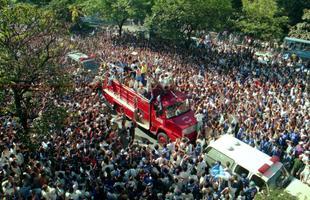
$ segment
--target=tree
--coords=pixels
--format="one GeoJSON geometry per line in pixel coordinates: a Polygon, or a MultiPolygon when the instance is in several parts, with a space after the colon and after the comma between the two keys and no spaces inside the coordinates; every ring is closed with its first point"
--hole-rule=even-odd
{"type": "Polygon", "coordinates": [[[151,14],[152,12],[152,7],[154,6],[155,0],[135,0],[134,3],[134,7],[135,11],[131,17],[131,18],[135,20],[143,23],[147,16],[151,14]]]}
{"type": "Polygon", "coordinates": [[[232,0],[232,8],[238,11],[240,11],[242,8],[242,0],[232,0]]]}
{"type": "Polygon", "coordinates": [[[283,14],[287,16],[288,16],[288,21],[289,25],[294,25],[301,22],[302,20],[303,10],[307,8],[309,9],[310,7],[310,1],[300,0],[277,0],[278,4],[280,8],[283,8],[283,14]]]}
{"type": "Polygon", "coordinates": [[[51,11],[55,13],[57,19],[62,21],[69,22],[71,21],[74,22],[79,14],[79,10],[77,8],[76,4],[77,4],[76,0],[53,0],[48,4],[47,8],[51,10],[51,11]]]}
{"type": "Polygon", "coordinates": [[[147,23],[149,27],[153,32],[161,37],[166,39],[179,40],[184,38],[189,40],[191,36],[195,33],[199,31],[208,29],[211,30],[220,30],[224,26],[229,15],[232,9],[230,0],[224,0],[220,1],[212,0],[158,0],[152,8],[153,14],[147,18],[147,23]]]}
{"type": "Polygon", "coordinates": [[[119,36],[123,35],[122,34],[122,30],[125,23],[128,19],[133,18],[135,17],[138,10],[139,6],[142,6],[142,0],[89,0],[81,2],[80,7],[82,7],[84,13],[88,15],[98,15],[103,18],[117,25],[118,27],[119,36]]]}
{"type": "Polygon", "coordinates": [[[243,14],[240,18],[236,20],[235,24],[237,28],[241,30],[245,34],[266,40],[273,38],[280,38],[283,33],[283,28],[286,23],[288,19],[286,16],[279,16],[279,9],[275,0],[242,0],[243,6],[243,14]]]}
{"type": "Polygon", "coordinates": [[[2,9],[7,6],[9,5],[9,1],[7,0],[0,0],[0,9],[2,9]]]}
{"type": "Polygon", "coordinates": [[[60,49],[58,45],[59,39],[63,31],[59,29],[58,25],[52,12],[29,4],[18,3],[13,5],[1,7],[0,14],[0,90],[5,90],[9,89],[12,93],[14,104],[14,113],[18,118],[26,134],[29,129],[29,119],[37,117],[33,112],[37,109],[31,109],[36,106],[32,103],[35,101],[40,103],[40,97],[46,93],[58,92],[65,84],[67,75],[59,65],[60,49]]]}
{"type": "Polygon", "coordinates": [[[48,4],[51,0],[9,0],[10,2],[15,3],[27,3],[34,4],[40,6],[44,6],[48,4]]]}
{"type": "Polygon", "coordinates": [[[290,36],[293,37],[299,38],[301,39],[310,40],[310,32],[309,34],[310,26],[310,9],[306,9],[305,8],[304,13],[302,18],[303,22],[299,23],[292,27],[289,33],[290,36]]]}

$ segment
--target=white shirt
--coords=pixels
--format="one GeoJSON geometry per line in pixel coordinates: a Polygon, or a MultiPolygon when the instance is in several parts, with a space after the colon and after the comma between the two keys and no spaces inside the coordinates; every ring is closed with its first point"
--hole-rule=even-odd
{"type": "Polygon", "coordinates": [[[42,190],[42,195],[45,199],[56,200],[57,197],[55,188],[50,188],[52,187],[47,186],[47,190],[46,191],[42,190]]]}

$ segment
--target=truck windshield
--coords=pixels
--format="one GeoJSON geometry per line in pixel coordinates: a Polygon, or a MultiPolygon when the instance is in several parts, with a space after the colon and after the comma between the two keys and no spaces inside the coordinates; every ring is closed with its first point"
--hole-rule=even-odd
{"type": "Polygon", "coordinates": [[[173,105],[171,105],[166,107],[166,112],[167,118],[170,118],[178,116],[186,112],[190,109],[187,103],[185,102],[187,101],[182,101],[184,102],[178,102],[173,105]]]}
{"type": "Polygon", "coordinates": [[[289,180],[289,175],[285,168],[282,165],[282,168],[276,173],[272,176],[268,182],[268,185],[271,185],[282,188],[286,186],[289,180]]]}

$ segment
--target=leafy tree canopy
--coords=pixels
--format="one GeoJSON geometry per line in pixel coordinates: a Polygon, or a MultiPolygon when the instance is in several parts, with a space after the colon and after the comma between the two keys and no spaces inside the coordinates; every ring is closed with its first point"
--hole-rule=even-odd
{"type": "Polygon", "coordinates": [[[302,20],[303,10],[308,8],[309,10],[310,6],[310,1],[304,0],[277,0],[279,7],[284,9],[282,11],[285,16],[288,16],[288,21],[289,25],[294,25],[301,22],[302,20]]]}
{"type": "Polygon", "coordinates": [[[304,12],[304,14],[302,18],[303,21],[300,23],[299,23],[292,27],[289,33],[290,36],[293,37],[299,38],[301,39],[310,40],[310,31],[309,33],[310,27],[310,9],[305,9],[304,12]]]}
{"type": "Polygon", "coordinates": [[[128,19],[135,19],[140,21],[144,21],[145,16],[151,11],[152,4],[153,6],[153,1],[141,0],[88,0],[86,1],[81,1],[80,6],[84,14],[89,15],[97,15],[106,20],[112,23],[117,25],[119,29],[119,35],[121,35],[123,26],[128,19]]]}
{"type": "Polygon", "coordinates": [[[28,122],[30,116],[35,117],[33,102],[36,102],[36,98],[40,98],[40,94],[49,93],[53,92],[58,93],[63,87],[69,79],[59,64],[59,59],[63,51],[60,47],[59,43],[61,42],[60,38],[62,31],[59,27],[54,15],[51,11],[29,4],[18,3],[11,6],[2,7],[0,11],[0,90],[5,90],[9,89],[12,93],[14,104],[14,115],[18,117],[26,133],[29,127],[28,122]]]}
{"type": "Polygon", "coordinates": [[[274,38],[278,38],[282,37],[283,33],[283,28],[286,24],[288,19],[286,16],[279,16],[279,8],[275,0],[242,0],[243,6],[243,15],[238,19],[237,19],[235,23],[237,28],[238,28],[244,33],[256,37],[267,40],[274,38]]]}
{"type": "Polygon", "coordinates": [[[194,33],[198,31],[207,29],[212,30],[219,30],[225,26],[228,17],[232,9],[230,0],[225,0],[221,1],[211,0],[158,0],[152,8],[153,14],[147,18],[147,23],[151,30],[162,37],[167,39],[171,39],[176,40],[181,38],[185,38],[189,39],[192,35],[194,33]]]}

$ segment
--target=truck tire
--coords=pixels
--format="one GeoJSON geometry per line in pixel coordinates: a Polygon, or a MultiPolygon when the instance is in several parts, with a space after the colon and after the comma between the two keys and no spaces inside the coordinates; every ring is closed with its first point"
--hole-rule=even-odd
{"type": "Polygon", "coordinates": [[[167,144],[169,141],[169,139],[167,135],[165,135],[167,134],[163,132],[159,132],[157,135],[157,140],[160,145],[167,144]]]}

